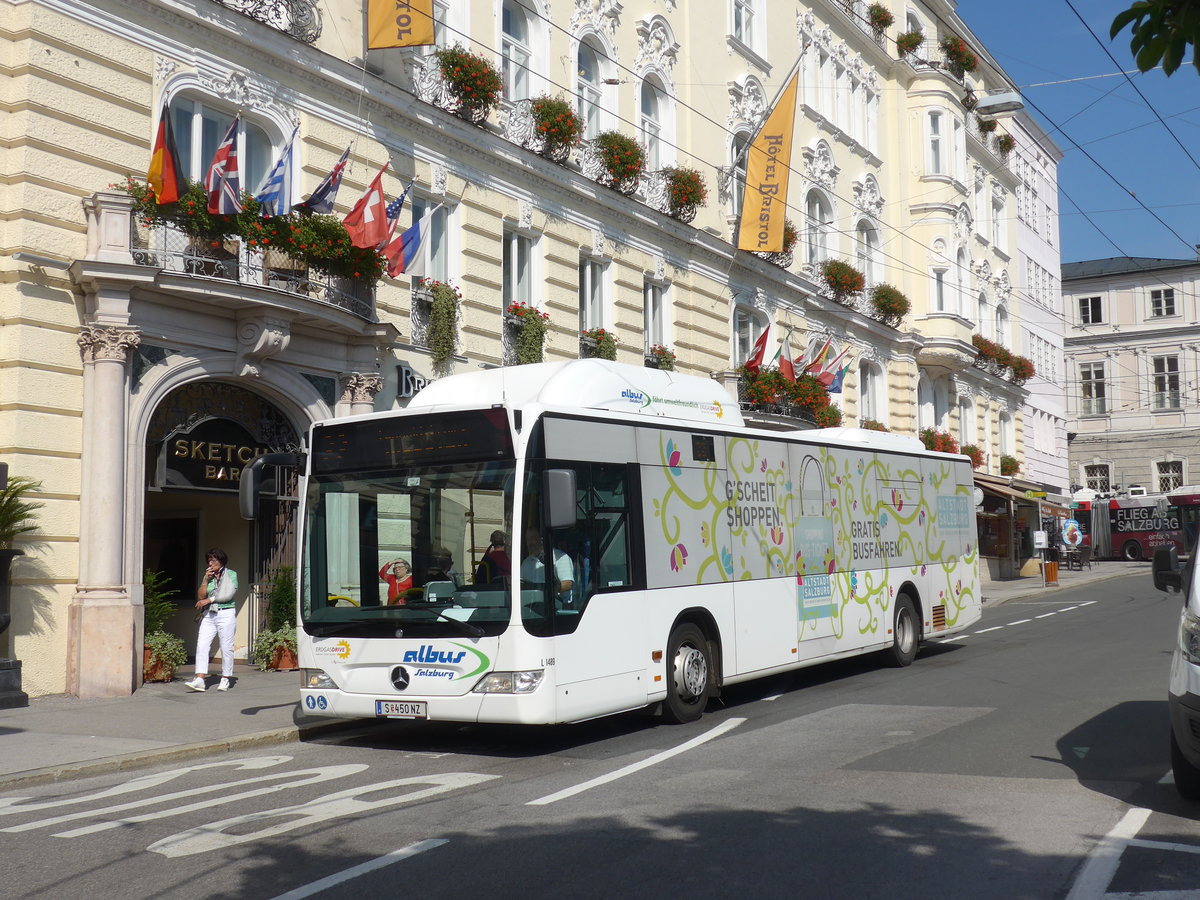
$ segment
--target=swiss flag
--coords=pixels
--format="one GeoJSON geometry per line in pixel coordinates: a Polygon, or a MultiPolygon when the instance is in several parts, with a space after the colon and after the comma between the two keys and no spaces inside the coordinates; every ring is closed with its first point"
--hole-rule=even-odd
{"type": "Polygon", "coordinates": [[[765,328],[755,343],[751,354],[743,364],[747,371],[756,372],[761,368],[765,355],[768,338],[768,332],[765,328]]]}
{"type": "Polygon", "coordinates": [[[790,342],[786,337],[781,348],[781,354],[778,369],[781,375],[790,381],[795,382],[796,378],[795,366],[791,355],[790,346],[790,342]]]}
{"type": "Polygon", "coordinates": [[[356,247],[367,249],[376,248],[389,238],[389,223],[387,213],[387,203],[382,184],[382,176],[391,163],[385,163],[368,188],[343,221],[352,243],[356,247]]]}

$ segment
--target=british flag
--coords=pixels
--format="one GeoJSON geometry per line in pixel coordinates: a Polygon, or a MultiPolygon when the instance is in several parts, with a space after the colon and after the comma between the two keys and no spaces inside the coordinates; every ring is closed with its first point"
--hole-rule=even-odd
{"type": "Polygon", "coordinates": [[[240,117],[235,117],[217,150],[206,174],[204,182],[208,197],[207,210],[210,214],[233,215],[242,210],[237,151],[237,139],[240,117]]]}

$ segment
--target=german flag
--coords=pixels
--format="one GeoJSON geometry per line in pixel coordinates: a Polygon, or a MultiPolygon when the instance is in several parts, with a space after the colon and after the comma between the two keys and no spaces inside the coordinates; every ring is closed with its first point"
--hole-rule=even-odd
{"type": "Polygon", "coordinates": [[[172,132],[168,106],[164,103],[147,175],[147,181],[154,193],[157,203],[165,204],[178,202],[181,190],[185,189],[185,179],[180,164],[172,132]]]}

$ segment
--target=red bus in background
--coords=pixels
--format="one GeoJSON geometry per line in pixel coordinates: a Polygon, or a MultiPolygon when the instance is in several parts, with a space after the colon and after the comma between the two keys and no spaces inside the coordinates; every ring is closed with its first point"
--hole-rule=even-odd
{"type": "MultiPolygon", "coordinates": [[[[1174,545],[1180,554],[1190,549],[1184,516],[1168,494],[1150,494],[1142,496],[1079,501],[1075,514],[1085,536],[1083,546],[1091,546],[1093,558],[1104,558],[1134,560],[1150,560],[1157,548],[1174,545]]],[[[1200,487],[1197,487],[1194,511],[1200,511],[1200,487]]]]}
{"type": "Polygon", "coordinates": [[[1196,542],[1200,520],[1200,485],[1184,485],[1170,492],[1166,496],[1169,504],[1178,510],[1186,542],[1185,551],[1189,553],[1196,542]]]}

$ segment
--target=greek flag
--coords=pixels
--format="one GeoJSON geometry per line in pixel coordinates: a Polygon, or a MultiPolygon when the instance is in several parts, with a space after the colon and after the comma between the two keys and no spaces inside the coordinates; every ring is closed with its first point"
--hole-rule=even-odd
{"type": "Polygon", "coordinates": [[[266,217],[282,215],[290,211],[293,204],[292,196],[293,176],[293,145],[299,130],[297,125],[275,164],[266,176],[254,198],[261,204],[260,215],[266,217]]]}

